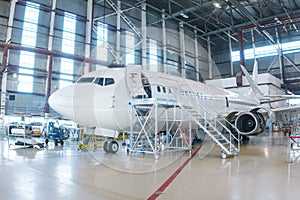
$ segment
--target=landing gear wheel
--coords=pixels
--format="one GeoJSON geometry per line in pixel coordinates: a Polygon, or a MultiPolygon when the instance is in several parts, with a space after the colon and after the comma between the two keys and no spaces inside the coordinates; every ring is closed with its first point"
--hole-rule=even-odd
{"type": "Polygon", "coordinates": [[[222,159],[226,159],[227,155],[225,153],[221,153],[221,155],[222,159]]]}
{"type": "Polygon", "coordinates": [[[58,145],[58,141],[56,140],[54,140],[55,147],[56,146],[58,145]]]}
{"type": "Polygon", "coordinates": [[[63,146],[64,145],[64,141],[62,140],[60,140],[60,144],[63,146]]]}
{"type": "Polygon", "coordinates": [[[103,150],[107,153],[109,152],[108,145],[109,145],[109,141],[105,141],[103,146],[103,150]]]}
{"type": "Polygon", "coordinates": [[[116,153],[117,152],[119,148],[119,144],[115,141],[111,141],[109,144],[109,152],[114,153],[116,153]]]}
{"type": "Polygon", "coordinates": [[[46,139],[45,142],[46,145],[48,145],[49,141],[49,139],[46,139]]]}

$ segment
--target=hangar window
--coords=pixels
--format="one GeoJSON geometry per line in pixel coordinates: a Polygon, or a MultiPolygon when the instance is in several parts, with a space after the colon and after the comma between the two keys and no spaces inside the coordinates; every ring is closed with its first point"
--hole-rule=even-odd
{"type": "MultiPolygon", "coordinates": [[[[23,27],[22,34],[21,44],[25,46],[29,46],[34,47],[36,46],[37,32],[39,16],[39,4],[38,4],[27,2],[26,5],[25,10],[23,27]]],[[[18,91],[23,92],[32,92],[33,78],[34,71],[33,70],[35,63],[35,53],[31,52],[23,51],[21,51],[20,55],[19,70],[20,76],[19,74],[18,80],[19,82],[18,87],[18,91]]]]}
{"type": "Polygon", "coordinates": [[[94,79],[94,77],[84,77],[80,78],[77,82],[78,83],[92,83],[94,79]]]}
{"type": "Polygon", "coordinates": [[[107,61],[108,51],[108,46],[107,42],[108,38],[108,25],[100,22],[98,22],[97,25],[97,59],[104,60],[102,61],[107,61]]]}
{"type": "MultiPolygon", "coordinates": [[[[76,15],[65,12],[64,14],[63,29],[62,48],[62,52],[72,54],[74,54],[75,44],[76,21],[76,15]]],[[[68,85],[72,84],[73,80],[74,67],[74,63],[73,59],[61,58],[60,79],[61,79],[59,82],[60,88],[64,87],[68,85]]]]}
{"type": "Polygon", "coordinates": [[[149,39],[149,57],[150,71],[154,71],[157,72],[158,70],[158,59],[157,55],[158,53],[157,46],[157,42],[155,40],[151,39],[149,39]]]}
{"type": "Polygon", "coordinates": [[[126,32],[125,41],[126,39],[126,55],[125,57],[126,61],[126,65],[130,64],[134,64],[135,62],[135,53],[134,49],[135,47],[135,41],[134,34],[130,32],[126,32]]]}
{"type": "Polygon", "coordinates": [[[113,78],[105,78],[105,86],[114,84],[115,83],[113,78]]]}
{"type": "MultiPolygon", "coordinates": [[[[275,45],[267,45],[267,46],[257,47],[256,47],[254,52],[254,48],[246,49],[244,51],[246,61],[248,59],[253,59],[254,57],[254,53],[255,53],[255,57],[258,58],[272,56],[276,56],[278,53],[275,45]]],[[[300,47],[299,49],[300,43],[300,41],[292,41],[294,42],[290,42],[282,43],[282,50],[284,54],[295,53],[300,52],[300,47]]],[[[240,59],[240,52],[238,51],[232,51],[231,54],[232,60],[233,62],[241,60],[240,59]]]]}

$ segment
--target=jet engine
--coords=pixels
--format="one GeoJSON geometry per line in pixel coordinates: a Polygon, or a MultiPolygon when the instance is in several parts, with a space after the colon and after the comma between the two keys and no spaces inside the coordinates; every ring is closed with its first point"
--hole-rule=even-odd
{"type": "Polygon", "coordinates": [[[260,113],[256,111],[259,109],[255,109],[249,112],[242,112],[238,114],[235,120],[235,124],[234,122],[236,128],[241,135],[248,135],[246,136],[253,135],[257,135],[261,133],[265,130],[266,124],[266,122],[264,116],[260,113]]]}

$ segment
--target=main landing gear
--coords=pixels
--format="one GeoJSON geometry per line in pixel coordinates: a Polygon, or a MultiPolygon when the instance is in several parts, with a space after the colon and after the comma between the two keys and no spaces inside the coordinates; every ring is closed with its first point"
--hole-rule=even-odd
{"type": "Polygon", "coordinates": [[[103,147],[104,151],[107,153],[116,153],[118,151],[119,147],[119,145],[116,141],[112,140],[107,140],[109,141],[105,141],[103,147]]]}

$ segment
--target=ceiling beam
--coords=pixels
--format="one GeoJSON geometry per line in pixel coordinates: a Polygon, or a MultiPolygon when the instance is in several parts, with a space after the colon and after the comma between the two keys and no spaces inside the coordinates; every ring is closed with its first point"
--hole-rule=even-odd
{"type": "MultiPolygon", "coordinates": [[[[206,33],[200,36],[216,35],[215,34],[224,32],[225,31],[232,30],[236,30],[242,27],[247,26],[252,24],[252,22],[244,22],[246,23],[237,24],[233,26],[219,29],[220,30],[217,30],[206,33]]],[[[263,23],[267,21],[274,20],[274,17],[276,16],[270,16],[268,17],[267,17],[257,20],[258,23],[263,23]]],[[[298,15],[300,14],[300,10],[297,10],[292,13],[291,17],[292,19],[294,15],[298,15]]],[[[279,18],[286,17],[286,15],[285,13],[281,13],[283,14],[275,15],[279,18]]]]}

